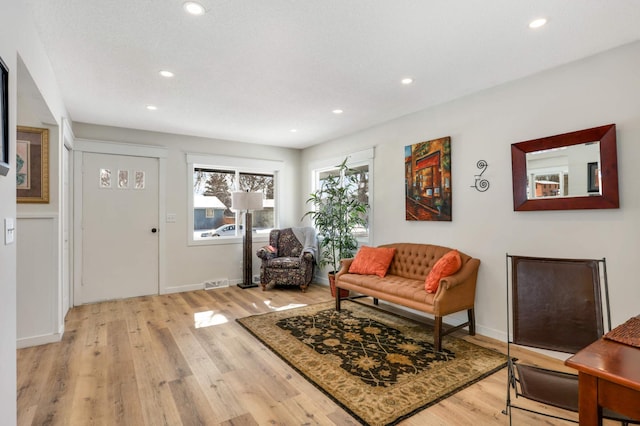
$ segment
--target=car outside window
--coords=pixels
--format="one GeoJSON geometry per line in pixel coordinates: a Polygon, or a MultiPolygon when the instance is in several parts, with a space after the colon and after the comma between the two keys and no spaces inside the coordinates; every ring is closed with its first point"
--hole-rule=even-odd
{"type": "Polygon", "coordinates": [[[275,225],[274,174],[243,172],[199,166],[193,168],[193,240],[217,239],[242,236],[243,229],[242,224],[243,217],[239,212],[231,211],[231,193],[238,190],[243,191],[260,192],[264,194],[263,210],[253,212],[253,233],[268,233],[275,225]]]}

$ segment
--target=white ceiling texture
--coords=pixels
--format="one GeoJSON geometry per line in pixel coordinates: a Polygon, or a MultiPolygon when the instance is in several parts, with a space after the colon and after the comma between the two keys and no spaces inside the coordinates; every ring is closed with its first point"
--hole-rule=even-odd
{"type": "Polygon", "coordinates": [[[27,0],[73,121],[303,149],[426,108],[640,39],[640,0],[201,0],[207,12],[202,17],[185,14],[182,0],[27,0]],[[548,24],[533,31],[528,26],[531,19],[546,17],[548,24]],[[158,72],[167,69],[176,75],[170,79],[159,76],[158,72]],[[401,85],[400,79],[413,77],[413,84],[401,85]],[[146,105],[156,105],[157,111],[147,110],[146,105]],[[342,114],[331,113],[336,109],[344,110],[342,114]]]}

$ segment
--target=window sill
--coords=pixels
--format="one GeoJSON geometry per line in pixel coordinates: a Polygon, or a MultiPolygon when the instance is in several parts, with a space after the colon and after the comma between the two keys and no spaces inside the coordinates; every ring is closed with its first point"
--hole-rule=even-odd
{"type": "MultiPolygon", "coordinates": [[[[222,245],[243,244],[243,236],[236,236],[234,237],[218,237],[206,238],[195,240],[190,240],[187,245],[190,246],[211,246],[222,245]]],[[[253,243],[268,243],[268,235],[255,235],[254,233],[252,240],[253,243]]]]}

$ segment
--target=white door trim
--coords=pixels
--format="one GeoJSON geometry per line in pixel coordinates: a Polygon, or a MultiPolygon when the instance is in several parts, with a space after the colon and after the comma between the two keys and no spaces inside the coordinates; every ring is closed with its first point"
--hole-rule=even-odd
{"type": "Polygon", "coordinates": [[[168,150],[166,147],[84,139],[76,139],[74,145],[74,171],[73,175],[74,195],[74,272],[73,276],[74,286],[74,305],[77,305],[76,294],[80,294],[80,288],[82,281],[82,241],[83,237],[82,230],[83,217],[82,182],[82,155],[86,152],[106,154],[135,156],[157,158],[159,167],[158,182],[159,208],[158,217],[159,221],[158,246],[158,281],[158,289],[160,294],[166,294],[166,245],[165,241],[166,195],[166,178],[168,150]]]}
{"type": "Polygon", "coordinates": [[[63,142],[61,147],[62,157],[60,163],[62,168],[61,173],[61,200],[60,205],[61,239],[60,250],[62,257],[61,275],[62,279],[61,291],[60,316],[59,320],[62,328],[61,332],[64,333],[64,320],[68,311],[73,305],[73,224],[73,210],[71,197],[73,185],[73,160],[74,136],[71,124],[68,119],[62,118],[62,138],[63,142]],[[68,183],[68,187],[64,185],[65,173],[68,183]],[[65,260],[65,244],[67,251],[65,260]],[[65,234],[67,239],[65,243],[65,234]]]}

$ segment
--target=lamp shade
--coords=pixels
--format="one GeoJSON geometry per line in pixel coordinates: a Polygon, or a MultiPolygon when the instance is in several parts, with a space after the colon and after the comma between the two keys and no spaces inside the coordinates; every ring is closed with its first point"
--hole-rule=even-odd
{"type": "Polygon", "coordinates": [[[263,194],[260,192],[245,192],[240,191],[232,193],[232,204],[231,209],[236,211],[255,210],[262,210],[263,206],[263,194]]]}

